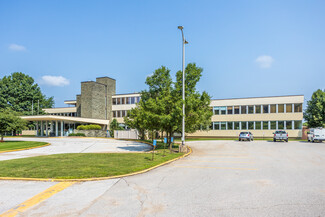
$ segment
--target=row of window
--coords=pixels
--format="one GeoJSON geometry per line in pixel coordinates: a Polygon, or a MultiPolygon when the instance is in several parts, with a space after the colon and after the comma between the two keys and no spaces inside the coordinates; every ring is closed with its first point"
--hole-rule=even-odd
{"type": "Polygon", "coordinates": [[[213,114],[216,115],[245,114],[251,114],[280,113],[293,113],[302,112],[302,105],[303,104],[300,103],[296,104],[279,104],[259,105],[255,105],[235,106],[217,106],[213,107],[213,114]]]}
{"type": "Polygon", "coordinates": [[[212,122],[209,127],[210,130],[287,130],[302,129],[302,121],[293,121],[289,120],[291,121],[251,121],[231,122],[212,122]]]}
{"type": "Polygon", "coordinates": [[[123,117],[127,116],[127,110],[120,110],[118,111],[113,111],[113,118],[116,118],[123,117]]]}
{"type": "Polygon", "coordinates": [[[63,116],[70,116],[74,117],[77,116],[75,112],[71,113],[52,113],[49,115],[63,116]]]}
{"type": "Polygon", "coordinates": [[[112,98],[112,104],[115,105],[131,104],[135,104],[139,102],[140,102],[141,97],[120,97],[118,98],[112,98]]]}

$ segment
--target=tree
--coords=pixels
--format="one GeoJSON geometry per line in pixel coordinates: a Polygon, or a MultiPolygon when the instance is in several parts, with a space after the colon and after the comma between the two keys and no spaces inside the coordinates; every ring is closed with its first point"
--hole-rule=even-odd
{"type": "Polygon", "coordinates": [[[117,120],[115,119],[114,118],[110,124],[110,128],[109,130],[110,136],[114,138],[114,131],[117,130],[123,130],[124,128],[120,126],[117,120]]]}
{"type": "MultiPolygon", "coordinates": [[[[181,132],[182,126],[182,76],[181,71],[176,73],[176,82],[173,82],[170,75],[170,70],[163,66],[158,69],[152,75],[147,78],[145,83],[148,85],[148,90],[141,91],[141,100],[136,107],[130,111],[124,121],[130,126],[140,126],[141,130],[158,131],[166,132],[169,144],[170,144],[170,137],[176,132],[181,132]]],[[[188,64],[185,72],[186,82],[185,80],[186,98],[185,104],[186,110],[185,116],[186,118],[186,127],[185,131],[188,133],[192,133],[202,125],[208,126],[210,124],[212,113],[210,106],[210,97],[205,91],[201,94],[196,90],[196,86],[202,74],[203,69],[198,67],[194,64],[188,64]]]]}
{"type": "Polygon", "coordinates": [[[312,128],[317,127],[325,127],[325,90],[323,91],[319,89],[313,93],[311,98],[312,99],[307,102],[307,108],[304,113],[304,119],[307,121],[308,127],[312,128]]]}
{"type": "Polygon", "coordinates": [[[3,139],[4,135],[6,132],[19,131],[26,129],[26,124],[28,123],[24,120],[20,118],[19,113],[18,113],[7,108],[8,109],[4,109],[0,110],[0,134],[1,138],[0,142],[3,142],[3,139]]]}
{"type": "Polygon", "coordinates": [[[43,113],[42,108],[50,108],[54,106],[54,101],[52,96],[48,98],[41,92],[40,88],[37,83],[35,83],[33,78],[23,73],[19,72],[15,72],[8,76],[4,76],[0,81],[0,109],[11,108],[13,111],[20,112],[24,115],[43,113]],[[34,103],[33,112],[32,111],[32,102],[34,103]],[[39,112],[38,109],[38,101],[39,103],[39,112]]]}

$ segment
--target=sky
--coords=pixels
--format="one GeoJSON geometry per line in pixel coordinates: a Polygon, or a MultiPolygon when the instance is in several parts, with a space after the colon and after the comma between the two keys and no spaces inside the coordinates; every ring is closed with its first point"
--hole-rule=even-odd
{"type": "Polygon", "coordinates": [[[79,1],[15,1],[0,0],[0,78],[7,76],[14,72],[23,72],[34,78],[46,96],[54,96],[56,108],[64,106],[64,100],[75,100],[75,95],[80,93],[80,82],[94,80],[98,77],[107,76],[116,79],[117,93],[133,93],[146,89],[145,78],[163,65],[169,68],[173,77],[182,66],[182,44],[181,33],[177,26],[184,25],[184,34],[189,43],[186,47],[186,63],[194,63],[203,68],[203,74],[198,86],[198,91],[207,91],[213,99],[291,95],[304,94],[307,101],[316,89],[325,89],[325,0],[275,0],[265,1],[249,0],[227,1],[222,0],[206,1],[157,1],[144,0],[132,1],[79,1]]]}

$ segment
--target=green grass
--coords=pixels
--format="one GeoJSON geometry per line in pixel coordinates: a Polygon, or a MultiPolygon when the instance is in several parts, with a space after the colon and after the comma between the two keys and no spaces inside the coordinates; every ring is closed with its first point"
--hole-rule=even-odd
{"type": "Polygon", "coordinates": [[[0,142],[0,152],[5,151],[7,151],[19,149],[31,148],[41,146],[47,144],[46,142],[42,142],[24,141],[6,141],[4,142],[0,142]]]}
{"type": "Polygon", "coordinates": [[[143,170],[183,155],[185,153],[172,153],[166,152],[164,157],[162,149],[155,152],[154,159],[152,162],[152,153],[88,153],[66,154],[60,154],[34,157],[10,160],[0,162],[0,177],[13,177],[36,178],[76,179],[102,177],[126,174],[143,170]]]}

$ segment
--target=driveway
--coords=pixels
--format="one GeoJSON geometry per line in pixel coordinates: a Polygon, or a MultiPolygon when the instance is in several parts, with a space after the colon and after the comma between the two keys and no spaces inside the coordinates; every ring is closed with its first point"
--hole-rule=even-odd
{"type": "Polygon", "coordinates": [[[127,141],[111,139],[99,138],[45,138],[31,138],[26,137],[22,138],[5,138],[5,140],[26,141],[38,141],[51,143],[50,146],[43,147],[27,150],[14,152],[0,153],[0,161],[5,160],[21,158],[37,156],[44,155],[56,154],[69,153],[101,153],[124,152],[140,152],[147,151],[151,149],[149,145],[142,143],[131,141],[127,141]]]}
{"type": "Polygon", "coordinates": [[[276,143],[263,141],[244,142],[232,141],[202,141],[188,143],[193,149],[193,154],[187,157],[144,174],[118,179],[81,183],[75,183],[50,197],[31,206],[28,202],[30,198],[35,201],[43,195],[38,194],[60,184],[53,182],[0,181],[0,209],[0,214],[21,204],[18,216],[109,216],[114,217],[135,216],[185,216],[232,216],[286,216],[325,216],[325,143],[281,142],[276,143]]]}

